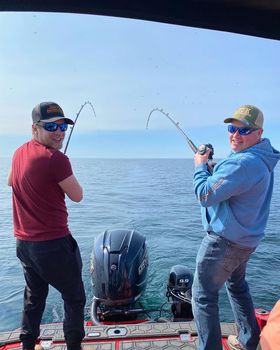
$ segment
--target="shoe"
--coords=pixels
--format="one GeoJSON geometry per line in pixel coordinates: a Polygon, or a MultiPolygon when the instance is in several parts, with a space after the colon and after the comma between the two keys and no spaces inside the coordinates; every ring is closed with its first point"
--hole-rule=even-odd
{"type": "Polygon", "coordinates": [[[35,348],[34,350],[44,350],[44,348],[41,344],[37,344],[36,343],[35,348]]]}
{"type": "Polygon", "coordinates": [[[227,340],[227,344],[230,349],[233,350],[246,350],[243,345],[240,344],[237,338],[237,336],[233,335],[229,335],[227,340]]]}

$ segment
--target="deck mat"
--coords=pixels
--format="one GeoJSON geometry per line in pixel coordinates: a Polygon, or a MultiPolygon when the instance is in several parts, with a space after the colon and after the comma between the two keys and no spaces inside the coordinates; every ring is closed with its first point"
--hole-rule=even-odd
{"type": "MultiPolygon", "coordinates": [[[[166,323],[145,323],[122,325],[111,325],[85,326],[86,335],[83,344],[83,350],[178,350],[189,350],[196,349],[198,345],[198,340],[196,334],[195,322],[168,322],[166,323]]],[[[40,337],[44,350],[66,350],[66,346],[64,343],[63,327],[61,323],[56,324],[41,325],[41,330],[40,337]]],[[[0,346],[6,344],[19,343],[19,329],[12,332],[4,332],[0,333],[0,346]]],[[[230,334],[237,334],[235,325],[232,323],[221,323],[222,336],[226,337],[230,334]]],[[[21,345],[17,348],[13,345],[13,350],[21,349],[21,345]]]]}

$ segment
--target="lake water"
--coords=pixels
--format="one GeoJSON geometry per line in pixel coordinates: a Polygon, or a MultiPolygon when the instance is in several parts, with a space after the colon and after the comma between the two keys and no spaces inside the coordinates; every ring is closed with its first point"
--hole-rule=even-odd
{"type": "MultiPolygon", "coordinates": [[[[84,188],[84,200],[80,203],[68,202],[70,228],[80,247],[84,265],[83,275],[87,296],[87,305],[90,305],[92,294],[89,271],[89,258],[95,237],[107,229],[125,228],[137,230],[146,237],[150,260],[147,289],[142,300],[144,306],[150,308],[159,308],[166,300],[166,285],[170,269],[174,264],[182,264],[194,271],[196,254],[203,235],[199,206],[195,199],[192,186],[193,160],[187,159],[72,159],[73,170],[84,188]]],[[[0,211],[1,215],[0,230],[0,279],[1,283],[0,304],[0,331],[18,328],[20,324],[24,283],[21,266],[15,254],[15,241],[12,228],[11,189],[6,186],[6,179],[10,164],[10,159],[0,159],[0,211]]],[[[280,208],[280,169],[278,164],[275,174],[275,184],[269,221],[266,232],[266,236],[250,260],[248,267],[247,277],[256,307],[271,308],[280,296],[279,216],[280,208]]],[[[51,288],[42,322],[60,322],[63,317],[63,305],[59,293],[51,288]]],[[[221,320],[230,322],[233,318],[224,288],[220,295],[220,306],[221,320]]]]}

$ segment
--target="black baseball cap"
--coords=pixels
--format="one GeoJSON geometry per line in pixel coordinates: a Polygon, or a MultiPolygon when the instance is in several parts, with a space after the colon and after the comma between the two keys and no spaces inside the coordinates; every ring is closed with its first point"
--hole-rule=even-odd
{"type": "Polygon", "coordinates": [[[40,121],[47,122],[53,122],[62,119],[66,120],[65,121],[65,123],[73,125],[74,121],[70,119],[65,117],[62,108],[57,104],[53,102],[43,102],[34,107],[34,108],[32,112],[32,117],[33,123],[36,123],[40,121]]]}

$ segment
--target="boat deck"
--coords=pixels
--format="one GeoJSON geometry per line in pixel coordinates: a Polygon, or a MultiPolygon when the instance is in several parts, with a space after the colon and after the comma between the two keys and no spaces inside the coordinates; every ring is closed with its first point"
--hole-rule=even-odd
{"type": "MultiPolygon", "coordinates": [[[[189,350],[197,349],[198,341],[194,322],[166,322],[164,323],[141,323],[135,324],[111,325],[85,326],[86,335],[83,341],[82,350],[189,350]]],[[[62,324],[47,324],[41,326],[40,345],[46,350],[66,350],[63,333],[62,324]]],[[[0,350],[6,350],[12,349],[14,350],[21,349],[19,338],[19,329],[11,332],[4,332],[0,333],[0,350]]],[[[227,350],[225,340],[229,334],[236,334],[236,326],[232,323],[221,323],[222,330],[224,349],[227,350]]]]}

